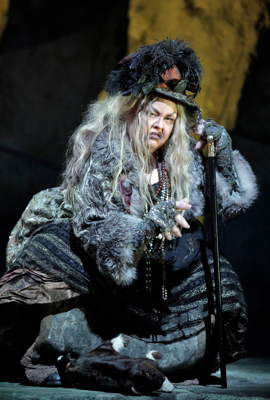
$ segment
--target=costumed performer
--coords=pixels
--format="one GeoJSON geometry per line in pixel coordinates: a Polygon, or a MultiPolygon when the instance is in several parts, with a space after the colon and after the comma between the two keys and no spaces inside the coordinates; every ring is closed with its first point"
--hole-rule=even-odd
{"type": "MultiPolygon", "coordinates": [[[[207,238],[207,227],[202,218],[207,212],[207,179],[205,171],[204,145],[208,134],[214,135],[217,152],[217,175],[218,213],[222,220],[235,216],[252,205],[257,195],[256,180],[249,164],[238,151],[233,151],[230,137],[225,129],[212,120],[202,120],[200,107],[195,103],[194,98],[200,89],[202,68],[196,53],[184,41],[167,39],[141,48],[121,61],[108,77],[106,84],[107,98],[90,105],[83,121],[71,138],[66,166],[61,186],[43,191],[34,196],[11,233],[7,250],[7,273],[1,278],[0,297],[1,307],[23,310],[34,309],[39,324],[41,317],[55,313],[53,324],[57,324],[57,313],[68,312],[81,306],[89,323],[89,342],[93,349],[99,343],[120,333],[129,335],[129,344],[125,350],[131,357],[141,357],[152,349],[164,354],[159,366],[161,370],[179,380],[187,376],[205,377],[217,368],[215,325],[215,301],[212,289],[213,275],[213,257],[207,238]]],[[[247,323],[247,311],[242,289],[237,275],[227,260],[221,255],[223,315],[226,343],[226,362],[237,360],[245,354],[244,341],[247,323]]],[[[54,372],[56,358],[65,350],[64,337],[69,334],[69,350],[73,345],[79,353],[84,351],[68,331],[68,326],[59,323],[59,341],[52,343],[42,330],[28,352],[28,362],[22,359],[29,382],[42,383],[54,372]],[[39,366],[34,374],[33,363],[39,366]]],[[[16,357],[26,351],[26,342],[16,340],[16,357]]],[[[79,322],[75,325],[77,337],[85,337],[79,322]]],[[[27,346],[33,343],[36,337],[27,334],[27,346]]]]}

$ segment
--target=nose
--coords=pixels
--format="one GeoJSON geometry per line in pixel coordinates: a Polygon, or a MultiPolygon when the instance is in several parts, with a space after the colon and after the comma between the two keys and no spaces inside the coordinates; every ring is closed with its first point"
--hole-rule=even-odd
{"type": "Polygon", "coordinates": [[[163,118],[161,116],[157,116],[159,117],[156,117],[153,123],[153,127],[160,129],[164,128],[163,127],[163,118]]]}

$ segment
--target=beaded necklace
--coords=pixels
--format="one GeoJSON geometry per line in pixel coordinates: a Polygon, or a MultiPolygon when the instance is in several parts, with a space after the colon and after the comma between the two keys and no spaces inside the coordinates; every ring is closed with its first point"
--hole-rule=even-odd
{"type": "MultiPolygon", "coordinates": [[[[148,256],[146,261],[145,270],[145,287],[148,292],[152,292],[152,273],[151,256],[154,251],[154,247],[161,252],[162,258],[164,260],[165,243],[165,239],[164,235],[160,234],[158,236],[149,240],[147,244],[147,252],[148,256]],[[161,243],[158,247],[154,245],[157,240],[161,243]]],[[[162,201],[166,201],[169,200],[170,194],[170,189],[169,178],[168,173],[165,166],[165,161],[161,161],[163,162],[158,163],[158,167],[159,185],[153,194],[153,198],[155,205],[162,201]]],[[[168,297],[166,273],[166,268],[165,263],[163,260],[162,269],[161,297],[162,301],[166,301],[168,297]]]]}

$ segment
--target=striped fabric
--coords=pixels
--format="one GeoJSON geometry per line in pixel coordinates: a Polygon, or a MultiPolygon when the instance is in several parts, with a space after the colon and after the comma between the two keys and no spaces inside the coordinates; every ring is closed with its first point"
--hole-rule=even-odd
{"type": "MultiPolygon", "coordinates": [[[[215,313],[214,305],[215,301],[213,293],[214,281],[214,274],[211,254],[208,250],[206,265],[199,259],[188,267],[182,270],[171,272],[169,276],[170,284],[170,295],[168,301],[167,311],[163,312],[160,322],[164,335],[158,335],[156,339],[159,343],[170,344],[197,335],[205,328],[205,322],[210,314],[215,313]]],[[[89,271],[96,271],[95,267],[83,253],[72,231],[70,220],[63,220],[56,223],[50,223],[37,230],[18,255],[17,261],[14,266],[42,271],[68,284],[73,289],[82,294],[91,293],[89,271]]],[[[227,357],[229,361],[242,357],[244,353],[244,342],[247,323],[247,315],[245,302],[242,289],[237,275],[227,260],[221,256],[220,262],[222,283],[223,316],[228,352],[227,357]]],[[[112,294],[108,292],[101,296],[107,313],[110,308],[111,318],[114,323],[126,318],[125,313],[119,316],[119,309],[111,307],[113,300],[112,294]]],[[[124,295],[125,311],[130,306],[136,305],[136,299],[133,295],[132,289],[128,289],[124,295]]],[[[145,308],[147,317],[149,309],[148,299],[139,293],[139,307],[145,308]]],[[[142,339],[146,342],[150,342],[154,339],[150,336],[142,339]]],[[[92,276],[91,280],[97,282],[96,277],[92,276]]]]}
{"type": "Polygon", "coordinates": [[[37,269],[55,277],[58,280],[62,280],[71,286],[75,290],[82,294],[89,293],[89,275],[87,271],[88,267],[82,263],[79,255],[80,251],[76,239],[73,234],[71,225],[68,219],[56,222],[47,224],[35,231],[33,236],[29,239],[23,248],[18,254],[13,263],[15,269],[19,267],[31,269],[37,269]]]}

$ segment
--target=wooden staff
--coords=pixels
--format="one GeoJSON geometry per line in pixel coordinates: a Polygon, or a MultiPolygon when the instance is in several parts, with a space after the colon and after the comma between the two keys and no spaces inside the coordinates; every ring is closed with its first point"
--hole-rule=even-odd
{"type": "Polygon", "coordinates": [[[222,304],[221,279],[219,249],[219,238],[217,214],[217,205],[216,182],[216,159],[214,139],[210,134],[207,138],[207,151],[208,161],[209,183],[210,207],[211,227],[213,251],[215,291],[216,305],[216,318],[218,341],[218,350],[220,362],[221,382],[222,387],[227,388],[227,379],[225,359],[224,336],[222,317],[222,304]]]}

